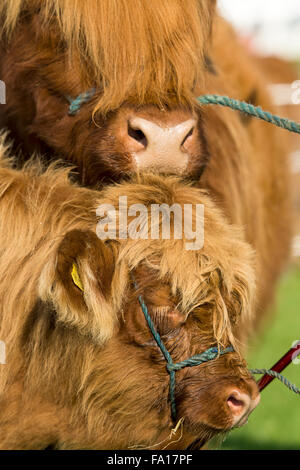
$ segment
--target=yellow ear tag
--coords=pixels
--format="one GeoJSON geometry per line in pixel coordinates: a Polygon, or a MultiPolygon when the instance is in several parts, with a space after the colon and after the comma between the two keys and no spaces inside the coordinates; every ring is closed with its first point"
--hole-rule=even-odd
{"type": "Polygon", "coordinates": [[[79,276],[76,264],[73,263],[72,268],[71,275],[74,283],[79,289],[83,291],[83,286],[79,276]]]}

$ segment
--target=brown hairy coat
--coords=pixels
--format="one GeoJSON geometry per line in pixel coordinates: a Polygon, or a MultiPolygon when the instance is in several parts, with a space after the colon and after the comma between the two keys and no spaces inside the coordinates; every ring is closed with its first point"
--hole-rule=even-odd
{"type": "Polygon", "coordinates": [[[2,1],[1,16],[5,34],[1,42],[2,51],[0,69],[2,78],[7,84],[7,105],[0,108],[0,125],[10,128],[15,150],[24,151],[15,164],[19,165],[34,152],[41,152],[45,161],[61,158],[75,166],[73,175],[85,186],[100,187],[109,182],[121,180],[137,172],[132,156],[124,146],[121,136],[132,113],[164,121],[183,112],[190,112],[197,119],[195,145],[185,175],[196,186],[206,189],[231,222],[244,228],[246,239],[256,252],[256,273],[259,280],[256,314],[258,321],[272,300],[276,282],[289,257],[291,233],[290,185],[287,158],[289,147],[289,137],[285,131],[253,119],[245,119],[230,110],[207,106],[195,106],[194,97],[206,93],[217,93],[252,102],[276,113],[267,91],[267,79],[257,63],[239,43],[231,27],[214,12],[214,2],[198,0],[165,2],[157,9],[153,3],[144,2],[93,0],[71,3],[66,0],[28,1],[2,1]],[[83,106],[76,116],[68,116],[67,95],[74,97],[88,88],[89,82],[81,75],[84,68],[92,84],[98,90],[94,98],[83,106]],[[124,28],[119,23],[121,17],[115,13],[117,3],[122,5],[124,28]],[[89,59],[90,67],[85,68],[85,56],[89,59]],[[172,11],[167,16],[164,10],[172,7],[172,11]],[[102,16],[103,12],[110,18],[110,23],[102,16]],[[147,67],[140,63],[147,58],[147,67]],[[97,114],[93,123],[93,114],[97,108],[97,114]],[[149,19],[151,27],[145,27],[149,19]]]}
{"type": "Polygon", "coordinates": [[[21,172],[12,169],[9,162],[3,158],[0,173],[1,293],[0,336],[7,346],[7,364],[0,368],[0,442],[3,449],[44,448],[52,444],[55,448],[128,448],[133,445],[147,447],[164,440],[162,446],[171,445],[168,436],[172,428],[165,361],[153,341],[137,300],[138,293],[142,293],[156,325],[175,362],[198,353],[215,344],[235,346],[236,352],[199,367],[178,372],[176,393],[179,417],[186,418],[175,448],[183,448],[197,439],[199,447],[214,434],[232,428],[232,417],[222,395],[232,383],[251,394],[257,394],[256,386],[242,362],[236,337],[237,326],[243,321],[248,322],[254,299],[254,285],[253,254],[240,229],[230,224],[203,191],[184,184],[176,177],[163,178],[157,175],[145,175],[131,182],[109,187],[101,193],[70,185],[67,170],[50,168],[44,173],[35,162],[21,172]],[[96,209],[100,202],[117,206],[118,197],[126,193],[129,204],[142,203],[148,207],[152,203],[205,203],[205,242],[203,250],[185,251],[185,240],[120,240],[103,242],[95,236],[96,209]],[[76,262],[84,289],[83,294],[71,280],[71,267],[76,262]],[[135,291],[130,273],[134,273],[140,289],[135,291]]]}
{"type": "MultiPolygon", "coordinates": [[[[102,189],[107,183],[126,180],[137,172],[132,155],[123,141],[131,115],[153,120],[160,125],[174,124],[183,116],[193,117],[196,122],[193,143],[184,177],[188,182],[204,191],[203,197],[216,216],[237,229],[254,252],[254,262],[245,255],[243,245],[237,243],[234,257],[245,259],[245,284],[253,288],[252,265],[258,285],[255,302],[241,302],[249,307],[253,318],[260,320],[272,299],[276,282],[288,259],[290,242],[290,221],[289,178],[287,160],[288,143],[286,133],[267,124],[243,117],[231,110],[196,105],[194,98],[204,93],[217,93],[252,102],[276,113],[267,91],[265,74],[239,43],[231,27],[214,13],[214,2],[202,0],[160,2],[158,9],[156,2],[92,0],[71,2],[61,0],[5,1],[1,5],[1,21],[4,33],[1,40],[0,74],[7,85],[7,105],[0,108],[0,125],[9,127],[14,149],[24,152],[13,163],[21,169],[18,177],[24,191],[35,192],[36,207],[43,206],[42,192],[31,187],[32,176],[22,170],[22,163],[35,152],[41,153],[47,162],[59,158],[75,166],[72,176],[83,185],[102,189]],[[68,96],[74,97],[91,87],[97,87],[96,95],[74,116],[68,116],[68,96]],[[124,19],[116,13],[116,4],[121,5],[124,19]],[[108,23],[103,14],[111,19],[108,23]]],[[[152,383],[138,395],[118,395],[125,377],[115,374],[110,365],[107,374],[110,391],[107,396],[116,398],[113,414],[126,415],[125,403],[136,414],[142,395],[150,401],[144,412],[151,410],[152,383]]],[[[233,268],[227,257],[226,231],[210,230],[207,242],[211,244],[212,256],[222,247],[216,265],[222,264],[222,271],[229,284],[233,268]]],[[[63,319],[73,325],[80,320],[80,330],[86,331],[90,328],[97,338],[97,315],[80,314],[73,304],[69,310],[64,302],[63,319]]],[[[110,444],[126,447],[128,422],[125,418],[121,425],[119,420],[109,422],[110,430],[101,445],[105,447],[114,434],[125,440],[110,444]]],[[[156,429],[146,436],[142,444],[147,445],[160,439],[156,425],[158,417],[151,412],[140,417],[145,429],[156,429]]],[[[103,322],[106,338],[113,331],[117,305],[112,295],[105,302],[108,322],[103,322]]],[[[215,310],[214,332],[207,344],[220,340],[229,323],[225,316],[220,320],[215,310]]],[[[37,276],[49,253],[45,251],[39,259],[29,256],[37,276]]],[[[219,278],[210,275],[207,288],[212,290],[214,300],[219,294],[219,278]]],[[[123,341],[128,347],[140,342],[133,320],[133,333],[123,341]]],[[[14,191],[8,191],[3,201],[3,209],[15,205],[14,191]]],[[[194,435],[202,435],[204,428],[194,423],[188,429],[194,435]]],[[[43,279],[54,279],[54,264],[50,263],[43,279]]],[[[17,272],[7,270],[6,285],[10,286],[17,272]]],[[[133,446],[140,442],[142,430],[130,436],[133,446]]],[[[57,290],[57,297],[51,299],[58,311],[63,299],[57,290]]],[[[79,238],[78,252],[86,253],[85,238],[79,238]]],[[[114,351],[125,372],[127,367],[117,350],[118,343],[114,351]]],[[[18,288],[19,295],[27,284],[21,276],[18,288]]],[[[15,248],[6,241],[6,245],[13,260],[15,248]]],[[[158,184],[168,193],[164,179],[160,177],[158,184]]],[[[49,187],[54,207],[59,201],[49,187]]],[[[246,331],[241,322],[238,328],[240,337],[246,331]]],[[[232,309],[229,296],[225,302],[228,312],[232,309]]],[[[216,417],[223,405],[216,400],[216,417]]],[[[183,252],[172,247],[181,261],[183,252]]],[[[88,201],[92,193],[81,188],[88,201]]],[[[98,421],[109,426],[102,413],[98,421]]],[[[67,439],[54,437],[63,446],[67,439]]],[[[204,398],[205,411],[212,407],[204,398]]],[[[67,239],[66,246],[73,246],[73,239],[67,239]]],[[[44,289],[44,299],[53,294],[44,289]]],[[[33,179],[38,186],[42,174],[33,179]]],[[[27,240],[32,250],[34,237],[27,240]]],[[[59,207],[46,212],[55,215],[59,207]]],[[[143,376],[140,381],[147,384],[148,376],[143,376]]],[[[190,407],[183,405],[187,417],[190,407]]],[[[57,340],[54,350],[62,348],[57,340]]],[[[49,395],[57,393],[53,385],[49,395]]],[[[71,422],[69,416],[60,422],[71,422]]],[[[134,197],[144,198],[139,191],[134,197]]],[[[21,393],[17,384],[15,394],[21,393]]],[[[51,374],[50,383],[56,383],[51,374]]],[[[189,395],[199,398],[197,392],[189,395]]],[[[51,183],[57,188],[54,177],[51,183]]],[[[138,360],[135,368],[141,369],[138,360]]],[[[64,218],[64,228],[69,225],[64,218]]],[[[65,432],[61,423],[60,432],[65,432]]],[[[21,211],[24,220],[26,212],[21,211]]],[[[120,277],[126,282],[126,275],[120,277]]]]}

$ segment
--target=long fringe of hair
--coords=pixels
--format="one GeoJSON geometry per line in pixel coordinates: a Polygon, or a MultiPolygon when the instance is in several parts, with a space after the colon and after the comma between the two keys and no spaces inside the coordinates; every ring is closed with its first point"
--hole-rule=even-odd
{"type": "Polygon", "coordinates": [[[141,103],[151,102],[160,105],[176,100],[184,104],[191,104],[194,98],[192,91],[195,84],[201,82],[201,75],[203,71],[203,56],[210,32],[215,0],[150,0],[80,0],[2,0],[0,6],[0,20],[4,34],[10,36],[22,19],[32,17],[38,13],[42,26],[43,35],[58,27],[60,40],[65,45],[71,62],[80,64],[80,74],[83,86],[88,87],[95,86],[102,91],[96,108],[103,112],[118,108],[125,98],[129,100],[134,99],[141,103]]]}

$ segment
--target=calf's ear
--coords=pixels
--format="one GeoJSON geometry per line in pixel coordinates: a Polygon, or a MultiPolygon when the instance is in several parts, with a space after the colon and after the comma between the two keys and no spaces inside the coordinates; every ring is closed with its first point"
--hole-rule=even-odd
{"type": "Polygon", "coordinates": [[[76,328],[83,334],[91,335],[99,343],[104,343],[112,336],[116,322],[117,316],[111,297],[111,288],[114,271],[114,254],[110,245],[102,241],[91,231],[74,230],[67,233],[59,245],[54,257],[45,267],[41,275],[39,287],[39,294],[42,299],[52,302],[57,313],[57,321],[62,322],[67,326],[76,328]]]}

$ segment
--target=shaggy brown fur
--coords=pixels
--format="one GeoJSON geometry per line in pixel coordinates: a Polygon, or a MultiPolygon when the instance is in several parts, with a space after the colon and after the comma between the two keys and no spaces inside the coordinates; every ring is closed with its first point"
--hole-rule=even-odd
{"type": "Polygon", "coordinates": [[[241,359],[236,341],[236,328],[243,320],[248,321],[254,299],[253,251],[246,242],[242,231],[229,223],[205,192],[182,183],[178,178],[146,175],[132,182],[109,187],[102,193],[70,185],[66,170],[50,168],[42,174],[35,163],[21,172],[12,169],[5,159],[0,169],[0,224],[1,242],[0,265],[1,278],[0,287],[1,310],[0,319],[0,337],[7,345],[7,364],[0,366],[0,445],[2,449],[40,449],[50,445],[59,449],[86,448],[126,449],[130,446],[184,448],[196,440],[198,448],[215,433],[231,429],[233,419],[226,402],[232,387],[237,387],[254,398],[258,390],[241,359]],[[104,243],[95,236],[96,209],[100,202],[118,205],[118,196],[127,194],[129,205],[134,203],[205,204],[205,247],[198,251],[185,251],[184,240],[109,240],[104,243]],[[165,362],[152,337],[137,300],[138,292],[144,296],[153,320],[174,360],[178,361],[200,352],[217,343],[224,345],[235,344],[236,351],[204,365],[180,371],[177,376],[176,397],[179,417],[184,417],[183,427],[176,435],[177,444],[172,444],[168,438],[174,424],[170,417],[169,388],[165,362]],[[71,269],[74,261],[78,267],[84,293],[71,280],[71,269]],[[131,277],[132,272],[139,286],[139,292],[134,288],[131,277]]]}
{"type": "MultiPolygon", "coordinates": [[[[1,19],[4,30],[0,46],[1,50],[0,73],[7,86],[7,105],[0,107],[0,125],[10,128],[15,148],[24,151],[14,166],[18,166],[35,151],[42,153],[47,161],[60,157],[74,166],[80,183],[94,188],[132,175],[136,170],[133,156],[123,144],[122,137],[130,117],[139,116],[164,125],[182,114],[195,117],[194,145],[184,177],[203,190],[206,203],[242,231],[246,241],[254,251],[255,278],[259,281],[255,305],[251,307],[253,318],[260,319],[272,298],[276,282],[288,259],[290,239],[290,224],[289,179],[287,162],[288,138],[284,131],[253,119],[247,120],[228,109],[195,106],[194,97],[206,93],[227,94],[235,98],[252,101],[271,111],[275,111],[267,92],[267,82],[264,73],[239,43],[231,27],[214,13],[214,2],[202,0],[181,1],[151,2],[133,1],[95,0],[72,2],[72,15],[68,0],[45,1],[7,0],[1,4],[1,19]],[[91,86],[98,88],[95,97],[83,106],[77,116],[69,116],[67,96],[76,96],[91,86]],[[117,3],[125,17],[116,14],[117,3]]],[[[149,397],[144,389],[131,400],[130,394],[118,395],[123,385],[113,383],[114,372],[109,365],[111,394],[115,399],[115,409],[111,403],[111,415],[126,416],[125,404],[134,414],[144,395],[150,400],[153,394],[152,383],[141,370],[141,383],[149,384],[149,397]]],[[[223,273],[231,279],[233,266],[229,263],[225,247],[227,238],[226,232],[218,228],[210,232],[206,243],[211,243],[212,255],[220,249],[217,265],[225,262],[223,273]]],[[[150,412],[141,418],[147,433],[143,446],[160,438],[156,432],[157,414],[150,412]]],[[[72,313],[72,322],[80,321],[80,328],[84,333],[89,327],[90,316],[64,304],[64,312],[72,313]]],[[[114,328],[113,300],[104,298],[106,317],[112,321],[103,324],[106,338],[114,328]]],[[[117,431],[111,419],[111,434],[126,440],[128,421],[125,417],[117,431]]],[[[32,175],[20,172],[18,179],[24,190],[33,191],[32,175]]],[[[5,195],[2,208],[12,207],[16,200],[12,190],[5,195]]],[[[42,293],[58,306],[62,300],[57,289],[54,299],[47,290],[42,293]]],[[[133,444],[140,442],[143,431],[137,427],[137,432],[129,438],[133,444]]],[[[134,348],[137,341],[133,335],[123,340],[127,348],[134,348]]],[[[16,271],[7,270],[6,285],[12,287],[11,279],[17,278],[16,271]]],[[[214,296],[219,291],[213,275],[208,280],[214,296]]],[[[41,190],[36,190],[36,207],[42,207],[43,199],[41,190]]],[[[235,259],[243,259],[243,247],[236,243],[235,259]]],[[[221,338],[223,329],[215,320],[214,337],[221,338]]],[[[48,280],[57,275],[52,262],[48,265],[48,280]]],[[[28,250],[34,250],[34,235],[28,239],[28,250]]],[[[38,276],[40,263],[36,261],[31,268],[38,276]]],[[[91,329],[97,338],[97,314],[91,329]]],[[[126,373],[125,357],[116,354],[126,373]]],[[[18,292],[24,290],[24,277],[20,277],[18,292]]],[[[84,238],[81,245],[75,249],[86,254],[84,238]]],[[[13,260],[15,247],[6,242],[13,260]]],[[[251,284],[252,278],[248,270],[244,282],[251,284]]],[[[42,408],[46,416],[52,409],[50,404],[42,408]]],[[[62,351],[64,341],[55,345],[56,351],[62,351]]],[[[183,257],[181,249],[174,249],[179,259],[183,257]]],[[[47,188],[57,204],[56,193],[47,188]]],[[[90,192],[81,188],[88,201],[90,192]]],[[[169,194],[161,179],[158,184],[169,194]]],[[[53,204],[50,214],[60,209],[53,204]]],[[[87,407],[94,410],[92,397],[87,407]]],[[[150,401],[145,407],[145,413],[151,409],[150,401]]],[[[41,252],[43,264],[48,255],[41,252]]],[[[108,424],[102,414],[99,422],[108,424]]],[[[134,198],[144,198],[140,191],[134,198]]],[[[128,443],[118,441],[119,445],[126,447],[128,443]]],[[[137,360],[135,368],[140,371],[140,364],[137,360]]],[[[33,181],[39,186],[40,176],[33,181]]],[[[68,322],[70,317],[64,314],[63,318],[68,322]]],[[[53,420],[54,435],[57,426],[53,420]]],[[[68,360],[61,366],[68,367],[68,360]]],[[[111,255],[107,251],[103,259],[111,255]]],[[[140,190],[147,190],[142,184],[140,190]]]]}
{"type": "Polygon", "coordinates": [[[29,155],[33,151],[39,151],[49,159],[60,157],[76,166],[81,183],[93,186],[110,181],[117,181],[135,171],[131,154],[123,147],[120,135],[121,129],[131,115],[150,116],[160,122],[182,109],[182,103],[186,103],[185,111],[193,112],[197,120],[197,147],[191,156],[186,175],[202,188],[207,189],[232,222],[245,227],[247,240],[257,252],[257,274],[260,281],[257,304],[259,316],[271,300],[275,283],[288,258],[290,239],[290,212],[288,166],[286,160],[289,139],[284,132],[264,123],[253,120],[242,120],[237,113],[217,107],[205,107],[192,111],[191,92],[195,97],[208,92],[224,94],[244,100],[256,98],[254,103],[275,112],[266,89],[267,83],[255,60],[251,58],[239,43],[229,25],[213,13],[213,2],[195,1],[187,2],[164,2],[158,10],[152,1],[145,10],[145,2],[122,2],[125,29],[120,47],[118,34],[115,44],[113,36],[104,26],[102,10],[111,18],[110,25],[113,31],[119,28],[119,15],[115,14],[115,2],[93,1],[93,9],[85,9],[82,2],[75,2],[76,15],[70,15],[67,1],[28,2],[24,1],[2,2],[2,16],[9,39],[2,39],[1,77],[7,84],[7,105],[0,107],[2,125],[10,127],[15,145],[29,155]],[[75,96],[87,88],[88,83],[83,80],[79,63],[83,58],[82,47],[86,49],[92,70],[86,69],[99,93],[74,116],[67,116],[68,104],[65,95],[75,96]],[[110,73],[110,84],[101,92],[101,77],[95,81],[100,72],[95,57],[100,57],[106,75],[110,73]],[[149,74],[149,80],[136,73],[131,78],[133,55],[139,53],[137,64],[143,74],[149,74]],[[177,39],[181,52],[169,58],[177,39]],[[172,4],[172,14],[163,16],[162,23],[158,18],[172,4]],[[104,60],[97,47],[112,55],[104,60]],[[150,54],[151,58],[146,67],[141,67],[141,62],[150,54]],[[92,121],[93,112],[100,107],[96,117],[98,128],[92,121]],[[136,24],[128,23],[133,7],[136,24]],[[149,18],[152,26],[148,30],[143,29],[149,18]],[[58,16],[46,14],[55,7],[58,16]],[[43,4],[43,8],[38,14],[35,6],[43,4]],[[109,89],[118,83],[116,94],[109,89]],[[162,100],[165,110],[156,108],[162,100]],[[160,79],[151,76],[157,71],[160,79]],[[196,79],[192,88],[190,78],[196,79]],[[132,46],[135,36],[138,45],[132,46]],[[181,24],[187,20],[188,28],[181,24]],[[129,61],[122,59],[127,53],[129,61]],[[202,56],[204,44],[206,57],[202,56]],[[122,102],[120,109],[113,111],[122,102]],[[208,40],[209,28],[212,36],[208,40]],[[107,101],[108,92],[112,100],[107,101]]]}

